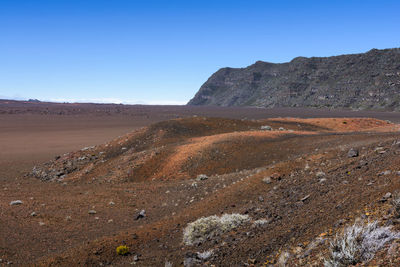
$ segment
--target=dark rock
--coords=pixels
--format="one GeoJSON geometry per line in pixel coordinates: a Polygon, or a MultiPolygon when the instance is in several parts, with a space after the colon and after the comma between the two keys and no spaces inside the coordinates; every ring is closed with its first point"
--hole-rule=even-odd
{"type": "Polygon", "coordinates": [[[197,176],[196,180],[198,181],[207,180],[209,177],[208,176],[204,174],[201,174],[197,176]]]}
{"type": "Polygon", "coordinates": [[[146,217],[146,213],[145,210],[141,210],[138,215],[137,215],[135,219],[138,220],[142,218],[146,217]]]}
{"type": "Polygon", "coordinates": [[[343,55],[331,57],[314,57],[310,58],[298,57],[287,63],[277,64],[259,61],[245,68],[222,68],[212,75],[201,87],[193,99],[189,101],[188,105],[237,106],[282,107],[322,107],[368,109],[380,109],[384,108],[398,110],[400,106],[396,97],[400,87],[399,77],[400,53],[400,48],[379,50],[374,49],[362,54],[343,55]]]}
{"type": "Polygon", "coordinates": [[[392,194],[389,192],[385,194],[380,201],[382,202],[386,202],[388,199],[392,197],[392,194]]]}
{"type": "Polygon", "coordinates": [[[359,155],[359,151],[357,149],[351,148],[348,152],[347,154],[349,158],[354,157],[358,157],[359,155]]]}

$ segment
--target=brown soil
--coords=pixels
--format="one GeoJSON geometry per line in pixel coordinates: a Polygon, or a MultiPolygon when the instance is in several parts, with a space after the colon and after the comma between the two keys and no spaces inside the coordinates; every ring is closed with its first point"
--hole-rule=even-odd
{"type": "MultiPolygon", "coordinates": [[[[110,115],[95,115],[90,112],[66,115],[44,114],[24,112],[0,115],[1,125],[0,142],[0,260],[19,266],[97,266],[101,265],[126,266],[163,266],[167,260],[175,266],[182,266],[185,258],[194,253],[213,249],[213,256],[201,264],[212,266],[242,266],[247,264],[259,266],[287,250],[312,242],[319,236],[333,236],[338,221],[343,219],[345,224],[364,214],[366,209],[387,210],[379,201],[385,193],[400,190],[400,183],[396,171],[400,171],[399,126],[382,120],[353,118],[305,119],[269,118],[257,109],[232,109],[224,115],[225,109],[213,111],[226,119],[193,117],[193,113],[201,113],[200,109],[196,111],[165,107],[168,112],[159,113],[159,107],[145,116],[119,115],[110,110],[110,115]],[[270,222],[262,228],[255,228],[248,224],[197,246],[185,246],[182,242],[183,230],[187,224],[203,216],[219,215],[225,213],[248,214],[254,220],[265,219],[270,222]],[[124,244],[130,248],[129,256],[118,256],[115,251],[116,247],[124,244]],[[360,156],[352,158],[346,156],[349,148],[358,148],[360,156]],[[210,177],[202,182],[194,180],[200,174],[206,174],[210,177]],[[272,125],[273,131],[260,131],[262,125],[272,125]],[[141,209],[146,210],[146,217],[135,220],[141,209]],[[12,206],[8,203],[20,199],[24,204],[12,206]],[[317,172],[325,172],[324,183],[317,176],[317,172]],[[269,176],[273,178],[270,184],[263,183],[262,179],[269,176]],[[25,176],[35,166],[39,172],[25,176]],[[163,121],[175,116],[188,118],[163,121]],[[97,214],[89,214],[88,210],[95,210],[97,214]],[[139,128],[154,122],[150,127],[139,128]],[[388,169],[391,173],[383,175],[388,169]]],[[[305,257],[291,257],[291,264],[305,266],[322,264],[315,252],[305,257]]],[[[384,119],[394,116],[378,113],[384,119]]],[[[390,266],[384,254],[381,261],[390,266]]],[[[335,117],[333,112],[325,117],[335,117]]]]}

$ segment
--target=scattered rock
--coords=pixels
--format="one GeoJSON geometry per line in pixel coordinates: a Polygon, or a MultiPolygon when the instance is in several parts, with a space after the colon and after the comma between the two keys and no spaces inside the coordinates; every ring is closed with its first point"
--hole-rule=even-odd
{"type": "Polygon", "coordinates": [[[382,202],[386,202],[388,199],[392,197],[392,194],[389,192],[387,192],[382,198],[380,201],[382,202]]]}
{"type": "Polygon", "coordinates": [[[265,125],[260,127],[261,130],[270,131],[272,130],[272,127],[268,125],[265,125]]]}
{"type": "Polygon", "coordinates": [[[322,178],[325,177],[326,174],[322,171],[320,171],[316,173],[316,177],[318,178],[322,178]]]}
{"type": "Polygon", "coordinates": [[[37,216],[36,212],[33,212],[29,215],[33,217],[37,216]]]}
{"type": "Polygon", "coordinates": [[[16,205],[20,205],[24,203],[20,200],[14,200],[16,201],[11,201],[10,204],[11,206],[16,205]]]}
{"type": "Polygon", "coordinates": [[[335,229],[336,228],[343,225],[346,221],[343,219],[341,219],[337,221],[334,225],[335,229]]]}
{"type": "Polygon", "coordinates": [[[98,213],[94,210],[90,210],[89,209],[88,214],[92,214],[91,215],[98,213]]]}
{"type": "Polygon", "coordinates": [[[368,164],[368,162],[364,160],[360,160],[357,168],[362,168],[363,166],[367,166],[368,164]]]}
{"type": "Polygon", "coordinates": [[[304,170],[309,170],[310,168],[309,164],[307,162],[304,168],[304,170]]]}
{"type": "Polygon", "coordinates": [[[197,176],[196,180],[198,181],[207,180],[209,177],[208,176],[204,174],[201,174],[197,176]]]}
{"type": "Polygon", "coordinates": [[[267,184],[270,184],[272,182],[271,177],[266,177],[262,179],[263,182],[267,184]]]}
{"type": "Polygon", "coordinates": [[[264,198],[261,196],[259,196],[258,199],[261,203],[262,202],[264,201],[264,198]]]}
{"type": "Polygon", "coordinates": [[[278,181],[282,179],[282,175],[281,175],[278,173],[274,173],[269,177],[275,180],[279,180],[278,181]]]}
{"type": "Polygon", "coordinates": [[[347,154],[349,158],[354,157],[358,157],[359,155],[359,151],[357,149],[353,148],[351,148],[348,152],[347,154]]]}
{"type": "Polygon", "coordinates": [[[377,174],[379,175],[377,176],[382,176],[391,174],[391,171],[390,170],[386,170],[377,174]]]}
{"type": "Polygon", "coordinates": [[[309,195],[307,195],[300,200],[303,202],[309,198],[310,197],[310,193],[309,195]]]}
{"type": "Polygon", "coordinates": [[[110,200],[109,205],[115,205],[115,204],[112,200],[111,202],[110,200]]]}
{"type": "Polygon", "coordinates": [[[138,215],[137,215],[135,219],[138,220],[142,218],[146,217],[146,211],[145,210],[141,210],[138,215]]]}
{"type": "Polygon", "coordinates": [[[324,183],[328,180],[325,178],[321,178],[319,181],[319,183],[324,183]]]}

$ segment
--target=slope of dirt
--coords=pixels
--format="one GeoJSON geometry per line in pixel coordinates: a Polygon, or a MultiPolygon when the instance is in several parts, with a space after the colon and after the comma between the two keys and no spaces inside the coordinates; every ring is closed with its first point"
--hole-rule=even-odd
{"type": "Polygon", "coordinates": [[[327,250],[313,251],[304,256],[307,245],[291,253],[300,244],[310,244],[323,233],[327,237],[334,234],[335,225],[342,225],[365,213],[365,209],[378,202],[385,193],[400,190],[400,183],[397,173],[400,160],[399,125],[375,119],[345,118],[315,119],[291,119],[277,118],[258,120],[228,119],[195,117],[161,122],[137,130],[101,145],[93,146],[59,156],[44,164],[37,165],[25,179],[9,180],[2,184],[0,226],[0,246],[0,258],[5,262],[11,261],[17,265],[54,266],[126,266],[132,264],[139,266],[163,266],[167,261],[174,266],[191,265],[240,266],[249,265],[262,266],[267,261],[272,262],[284,251],[291,251],[290,266],[309,266],[312,262],[319,266],[327,250]],[[216,237],[194,246],[183,245],[183,231],[187,224],[205,216],[220,215],[226,213],[238,213],[250,216],[250,222],[216,237]],[[126,256],[116,255],[116,247],[120,245],[127,245],[131,252],[126,256]],[[213,251],[208,259],[199,259],[197,252],[213,251]],[[354,158],[347,155],[351,147],[359,152],[354,158]],[[20,205],[8,205],[12,200],[22,200],[20,205]],[[264,219],[264,224],[255,226],[254,221],[264,219]],[[145,217],[138,216],[141,210],[145,210],[145,217]],[[196,179],[201,174],[208,175],[203,179],[196,179]],[[264,130],[268,124],[272,129],[264,130]]]}

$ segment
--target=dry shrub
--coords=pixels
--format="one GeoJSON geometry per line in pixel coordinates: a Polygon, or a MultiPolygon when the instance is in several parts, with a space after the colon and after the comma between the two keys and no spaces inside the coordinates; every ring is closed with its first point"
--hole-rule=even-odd
{"type": "Polygon", "coordinates": [[[215,215],[207,217],[203,217],[193,222],[188,224],[184,231],[183,242],[187,245],[193,245],[198,244],[207,240],[211,240],[213,238],[231,230],[249,221],[250,219],[248,215],[234,214],[225,214],[220,217],[215,215]]]}
{"type": "Polygon", "coordinates": [[[368,261],[372,259],[377,251],[382,248],[385,244],[390,242],[395,239],[400,238],[400,234],[392,231],[390,227],[385,227],[379,226],[377,221],[370,223],[366,223],[360,222],[346,228],[344,230],[341,234],[336,235],[335,239],[331,242],[330,249],[331,254],[329,258],[325,260],[324,267],[342,267],[368,261]]]}

